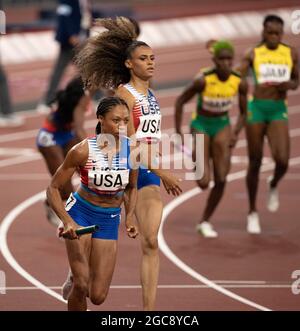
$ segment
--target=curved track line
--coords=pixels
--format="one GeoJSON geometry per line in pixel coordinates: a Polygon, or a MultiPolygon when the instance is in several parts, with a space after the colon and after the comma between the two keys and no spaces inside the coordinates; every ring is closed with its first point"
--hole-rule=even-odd
{"type": "MultiPolygon", "coordinates": [[[[12,268],[24,278],[38,288],[62,302],[66,303],[62,296],[50,289],[31,275],[23,268],[20,265],[15,259],[8,248],[7,239],[7,234],[11,225],[22,212],[35,203],[45,198],[45,191],[42,191],[29,198],[10,211],[4,218],[0,226],[0,250],[6,260],[12,268]]],[[[186,192],[178,198],[176,198],[164,208],[162,223],[158,236],[161,250],[172,262],[185,272],[212,288],[243,303],[262,310],[271,310],[237,295],[225,289],[199,274],[179,259],[170,249],[166,243],[162,233],[164,223],[167,217],[173,209],[188,199],[201,192],[199,188],[196,188],[186,192]]],[[[240,172],[227,175],[228,181],[230,181],[244,177],[247,171],[240,171],[240,172]]],[[[300,163],[300,158],[290,159],[290,165],[296,164],[300,163]]],[[[269,165],[262,165],[262,171],[266,171],[270,169],[274,166],[273,164],[269,165]]]]}
{"type": "Polygon", "coordinates": [[[20,214],[29,207],[34,204],[41,200],[45,199],[45,190],[35,195],[24,201],[13,209],[4,217],[3,221],[0,226],[0,250],[6,260],[13,269],[29,282],[41,290],[53,297],[64,303],[68,303],[58,293],[50,289],[31,275],[19,264],[11,253],[8,247],[7,240],[7,233],[11,225],[20,214]]]}
{"type": "MultiPolygon", "coordinates": [[[[195,271],[176,256],[169,247],[166,242],[163,235],[163,227],[169,214],[176,208],[181,204],[196,195],[202,192],[200,188],[197,187],[184,193],[180,196],[176,198],[164,207],[162,221],[158,236],[159,244],[161,250],[165,256],[179,268],[190,276],[212,288],[221,293],[233,299],[250,306],[260,310],[266,311],[270,311],[271,309],[258,304],[223,288],[222,286],[218,285],[212,281],[195,271]]],[[[234,173],[227,175],[227,181],[230,182],[245,177],[247,171],[245,170],[234,173]]],[[[271,164],[263,165],[261,169],[261,173],[262,172],[274,169],[274,163],[271,164]]],[[[295,158],[291,158],[289,162],[290,166],[300,164],[300,156],[295,158]]],[[[212,186],[212,182],[210,182],[210,186],[212,186]]]]}

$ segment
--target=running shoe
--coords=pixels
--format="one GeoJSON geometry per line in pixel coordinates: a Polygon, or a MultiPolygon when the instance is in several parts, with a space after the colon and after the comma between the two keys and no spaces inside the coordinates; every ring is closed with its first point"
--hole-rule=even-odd
{"type": "Polygon", "coordinates": [[[53,225],[56,227],[58,227],[60,225],[61,221],[54,211],[49,205],[46,200],[45,202],[44,200],[44,206],[46,213],[47,220],[53,225]]]}
{"type": "Polygon", "coordinates": [[[214,230],[212,225],[208,222],[204,221],[206,222],[204,222],[197,224],[196,229],[196,231],[200,234],[204,236],[202,237],[209,238],[216,238],[218,235],[218,233],[214,230]]]}
{"type": "Polygon", "coordinates": [[[73,276],[71,270],[69,270],[67,278],[62,286],[62,288],[61,293],[64,300],[68,300],[70,294],[73,286],[73,276]]]}
{"type": "Polygon", "coordinates": [[[260,234],[261,232],[260,224],[259,219],[258,213],[256,212],[251,212],[247,217],[247,229],[248,233],[253,234],[260,234]]]}

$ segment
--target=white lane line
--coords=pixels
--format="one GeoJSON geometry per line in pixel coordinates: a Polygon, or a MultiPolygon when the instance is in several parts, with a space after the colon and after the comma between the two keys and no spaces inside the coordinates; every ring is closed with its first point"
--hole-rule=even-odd
{"type": "MultiPolygon", "coordinates": [[[[41,158],[40,154],[36,152],[37,153],[32,153],[32,156],[28,155],[29,156],[20,156],[18,157],[1,160],[0,161],[0,167],[2,167],[19,164],[22,163],[29,162],[41,159],[41,158]]],[[[300,135],[300,128],[294,128],[296,129],[292,129],[288,132],[290,133],[290,137],[295,137],[300,135]]],[[[291,115],[300,113],[300,107],[298,106],[293,106],[295,107],[291,107],[289,115],[290,114],[291,115]]],[[[247,141],[244,138],[243,140],[239,140],[237,143],[236,148],[244,147],[247,145],[247,141]]],[[[164,129],[163,132],[165,134],[171,134],[175,132],[174,128],[164,129]]],[[[0,144],[2,142],[1,138],[8,139],[10,140],[10,136],[9,134],[7,135],[0,136],[0,144]]],[[[183,132],[187,132],[189,130],[189,126],[184,126],[183,128],[183,132]]],[[[268,162],[268,159],[264,158],[263,162],[268,162]]],[[[235,117],[231,119],[234,121],[237,118],[235,117]]],[[[180,156],[174,154],[175,158],[180,156]]],[[[14,138],[16,138],[14,133],[14,138]]]]}
{"type": "MultiPolygon", "coordinates": [[[[296,105],[291,107],[290,106],[288,114],[291,115],[299,114],[300,112],[300,105],[296,105]]],[[[163,133],[168,134],[176,133],[174,127],[172,127],[164,130],[163,129],[163,133]]],[[[183,126],[182,127],[182,131],[183,133],[187,133],[190,132],[190,125],[185,125],[183,126]]],[[[231,117],[230,118],[231,124],[233,124],[236,122],[237,118],[237,116],[233,116],[231,117]]],[[[192,105],[187,108],[188,111],[186,112],[191,112],[194,110],[193,105],[192,105]]],[[[1,141],[1,135],[0,137],[0,143],[1,141]]],[[[295,128],[294,130],[296,130],[295,128]]],[[[299,129],[300,131],[300,128],[299,129]]]]}
{"type": "MultiPolygon", "coordinates": [[[[34,129],[32,130],[20,131],[15,133],[11,133],[0,135],[0,143],[16,141],[20,140],[29,139],[37,136],[39,129],[34,129]]],[[[169,116],[174,114],[174,107],[162,107],[161,111],[164,117],[169,116]]],[[[88,129],[96,127],[97,120],[96,119],[87,120],[85,121],[84,126],[87,130],[88,129]]],[[[186,112],[191,112],[193,111],[195,107],[193,103],[191,103],[186,106],[186,112]]]]}
{"type": "MultiPolygon", "coordinates": [[[[287,288],[291,289],[291,284],[240,284],[225,284],[221,287],[228,288],[256,288],[260,289],[267,288],[265,289],[272,288],[280,288],[278,289],[287,288]]],[[[158,285],[158,289],[209,289],[211,286],[203,285],[158,285]]],[[[24,286],[22,287],[0,287],[0,292],[1,290],[10,291],[21,291],[42,290],[38,288],[31,286],[24,286]]],[[[141,285],[112,285],[109,289],[141,289],[141,285]]],[[[60,286],[48,286],[49,289],[58,291],[63,288],[60,286]]]]}
{"type": "Polygon", "coordinates": [[[45,199],[45,191],[43,191],[26,200],[17,206],[8,213],[0,225],[0,250],[6,260],[12,268],[29,282],[41,290],[60,301],[66,303],[62,296],[50,289],[27,272],[15,259],[11,253],[8,247],[7,240],[7,233],[11,225],[21,213],[32,205],[40,201],[41,200],[45,199]]]}
{"type": "Polygon", "coordinates": [[[0,150],[0,156],[3,155],[7,156],[8,155],[19,155],[17,156],[23,155],[28,156],[26,155],[31,155],[36,153],[36,150],[31,148],[5,148],[1,147],[0,150]]]}
{"type": "Polygon", "coordinates": [[[20,132],[6,134],[0,135],[0,143],[4,142],[8,142],[13,141],[22,140],[34,137],[37,135],[38,131],[38,129],[32,129],[34,130],[18,131],[20,132]]]}
{"type": "MultiPolygon", "coordinates": [[[[186,86],[179,86],[181,87],[176,87],[161,89],[157,89],[155,94],[159,100],[161,100],[165,98],[170,98],[176,96],[177,96],[182,92],[185,87],[186,86]]],[[[26,119],[38,117],[45,117],[46,114],[41,113],[37,112],[36,108],[32,109],[22,110],[17,113],[21,114],[24,119],[26,119]]],[[[97,106],[97,102],[93,102],[93,107],[95,110],[97,106]]]]}
{"type": "Polygon", "coordinates": [[[51,176],[47,173],[26,173],[22,174],[18,173],[1,173],[0,176],[0,180],[4,181],[21,180],[31,180],[29,181],[35,180],[39,181],[40,180],[50,180],[51,178],[51,176]]]}
{"type": "MultiPolygon", "coordinates": [[[[186,159],[186,154],[185,154],[181,152],[177,152],[171,155],[163,155],[161,159],[163,164],[165,163],[168,164],[173,161],[183,161],[185,157],[186,159]]],[[[248,164],[248,156],[242,156],[232,155],[231,158],[231,163],[234,164],[248,164]]],[[[262,164],[266,164],[274,161],[269,157],[263,157],[262,160],[262,164]]],[[[300,134],[300,133],[298,134],[299,136],[300,134]]]]}
{"type": "MultiPolygon", "coordinates": [[[[19,132],[0,135],[0,143],[28,139],[36,136],[38,132],[38,128],[33,130],[19,131],[19,132]]],[[[175,115],[174,114],[174,106],[170,106],[172,107],[165,107],[161,108],[161,111],[164,117],[171,116],[175,115]]],[[[87,130],[96,126],[96,119],[91,119],[93,120],[87,120],[84,125],[87,130]]],[[[191,102],[193,103],[188,103],[185,107],[184,113],[186,113],[193,112],[195,108],[195,103],[191,102]]],[[[300,112],[299,105],[294,105],[296,106],[291,106],[288,111],[289,115],[296,114],[300,112]]],[[[171,133],[176,131],[172,128],[170,128],[163,131],[166,133],[171,133]]],[[[190,127],[188,126],[184,126],[182,131],[186,131],[190,127]]],[[[234,123],[236,116],[232,117],[231,118],[232,122],[234,123]]]]}
{"type": "MultiPolygon", "coordinates": [[[[7,243],[7,233],[11,225],[14,221],[18,215],[35,203],[45,198],[45,190],[39,193],[26,200],[8,213],[0,225],[0,250],[7,261],[19,274],[31,283],[43,291],[61,301],[66,302],[62,297],[37,280],[24,269],[18,263],[14,258],[9,249],[7,243]]],[[[204,277],[198,274],[192,269],[186,265],[173,254],[165,242],[164,243],[166,252],[177,259],[186,267],[192,272],[192,278],[196,275],[196,279],[200,276],[200,278],[213,284],[213,287],[210,283],[208,286],[214,288],[214,286],[218,287],[218,291],[222,292],[222,290],[226,291],[230,293],[235,296],[235,294],[226,290],[204,277]]],[[[167,207],[169,208],[170,204],[168,204],[164,209],[164,213],[163,217],[162,224],[159,234],[160,245],[163,239],[162,232],[163,224],[167,215],[169,214],[167,207]]],[[[198,188],[196,188],[196,194],[194,189],[189,191],[183,194],[184,196],[188,196],[186,199],[179,203],[179,204],[188,199],[193,196],[198,193],[198,188]],[[193,192],[192,194],[189,192],[193,192]]],[[[247,303],[250,300],[245,299],[247,303]]],[[[174,200],[177,201],[178,197],[174,200]]]]}
{"type": "MultiPolygon", "coordinates": [[[[182,195],[176,198],[164,207],[162,221],[158,236],[159,246],[164,255],[179,268],[187,274],[208,286],[225,295],[233,299],[250,306],[260,310],[266,311],[270,311],[270,309],[238,295],[230,291],[210,280],[204,276],[197,272],[186,264],[175,255],[166,242],[163,233],[163,228],[169,214],[176,208],[184,202],[193,197],[201,192],[200,187],[195,188],[183,193],[182,195]]],[[[229,174],[227,177],[227,181],[229,182],[243,178],[246,176],[246,170],[245,170],[229,174]]],[[[272,170],[274,168],[274,164],[266,164],[261,167],[261,172],[272,170]]],[[[296,165],[300,163],[300,157],[290,159],[290,166],[296,165]]]]}
{"type": "MultiPolygon", "coordinates": [[[[300,174],[294,173],[287,173],[286,175],[285,173],[284,180],[300,180],[300,174]]],[[[264,175],[260,176],[260,178],[265,179],[269,176],[266,174],[262,174],[264,175]]]]}
{"type": "Polygon", "coordinates": [[[13,165],[17,165],[22,163],[29,162],[37,160],[39,160],[42,158],[40,154],[36,153],[29,156],[20,156],[6,159],[0,160],[0,167],[4,167],[13,165]]]}
{"type": "MultiPolygon", "coordinates": [[[[39,289],[62,302],[66,303],[63,297],[39,281],[30,274],[19,264],[11,253],[8,246],[7,239],[8,230],[19,215],[28,208],[39,201],[45,199],[45,191],[43,191],[29,198],[14,208],[5,216],[0,226],[0,251],[2,252],[3,256],[10,266],[19,274],[29,282],[39,289]]],[[[233,293],[227,290],[214,282],[199,274],[178,258],[169,248],[163,236],[163,227],[167,217],[171,212],[175,208],[182,203],[200,192],[200,188],[196,188],[182,194],[179,198],[175,198],[172,202],[165,206],[162,220],[162,224],[158,235],[160,248],[165,255],[178,267],[191,276],[209,287],[214,289],[236,300],[261,310],[271,310],[266,308],[233,293]]],[[[244,177],[247,171],[241,171],[236,173],[228,175],[228,182],[244,177]]],[[[296,158],[290,159],[290,166],[300,163],[300,158],[296,158]]],[[[262,167],[262,171],[272,169],[273,165],[266,165],[262,167]]]]}
{"type": "MultiPolygon", "coordinates": [[[[45,173],[38,174],[36,173],[26,173],[22,174],[18,173],[0,173],[0,180],[5,181],[11,181],[12,179],[17,180],[30,180],[28,181],[35,180],[37,181],[42,180],[48,180],[51,178],[49,174],[45,173]]],[[[5,160],[5,164],[0,162],[0,167],[27,162],[35,160],[40,159],[40,157],[35,156],[35,159],[27,157],[14,158],[5,160]]],[[[182,160],[184,156],[182,153],[178,152],[172,155],[162,156],[162,164],[168,164],[171,162],[182,160]]],[[[237,156],[233,155],[231,158],[231,164],[248,164],[248,157],[244,156],[237,156]]],[[[262,164],[266,164],[272,162],[272,159],[268,157],[263,157],[262,164]]],[[[299,179],[300,175],[294,174],[290,178],[288,174],[284,177],[287,179],[299,179]]]]}

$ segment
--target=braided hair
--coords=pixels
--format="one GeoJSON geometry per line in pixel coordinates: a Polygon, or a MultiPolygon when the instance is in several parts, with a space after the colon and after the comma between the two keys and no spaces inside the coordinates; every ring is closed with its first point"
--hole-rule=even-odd
{"type": "MultiPolygon", "coordinates": [[[[122,99],[118,97],[113,97],[115,96],[111,97],[106,97],[102,99],[101,100],[97,108],[97,110],[96,115],[98,119],[101,116],[105,116],[105,114],[112,110],[115,107],[119,105],[124,105],[129,110],[127,103],[122,99]]],[[[101,126],[99,121],[98,123],[95,130],[97,135],[101,133],[101,126]]]]}
{"type": "Polygon", "coordinates": [[[149,47],[145,42],[137,41],[137,30],[134,24],[128,18],[122,17],[115,18],[117,19],[107,18],[97,20],[97,25],[108,29],[94,37],[89,38],[85,46],[76,56],[75,62],[83,79],[85,86],[98,89],[98,88],[115,89],[121,84],[125,84],[129,82],[130,78],[130,71],[125,65],[125,61],[131,58],[131,54],[137,47],[144,46],[149,47]]]}

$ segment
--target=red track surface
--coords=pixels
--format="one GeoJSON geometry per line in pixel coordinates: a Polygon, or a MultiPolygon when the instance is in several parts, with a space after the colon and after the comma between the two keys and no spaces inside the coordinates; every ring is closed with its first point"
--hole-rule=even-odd
{"type": "MultiPolygon", "coordinates": [[[[219,284],[239,297],[233,298],[207,286],[178,267],[162,254],[157,305],[157,310],[250,310],[267,308],[273,310],[298,310],[300,306],[300,295],[294,295],[291,290],[292,279],[291,275],[294,270],[300,269],[299,218],[300,140],[300,90],[289,96],[291,140],[292,142],[291,159],[297,158],[280,186],[281,207],[277,213],[271,214],[265,209],[266,193],[265,177],[272,171],[262,172],[258,199],[263,233],[257,236],[247,234],[246,229],[247,204],[244,177],[235,179],[235,175],[229,180],[224,197],[212,219],[219,234],[219,238],[211,240],[204,239],[195,233],[194,229],[206,202],[207,192],[196,195],[180,205],[167,217],[163,230],[163,235],[170,249],[181,261],[194,270],[196,278],[200,275],[219,284]],[[243,298],[252,301],[246,304],[241,302],[243,298]]],[[[8,248],[12,256],[9,260],[7,252],[0,259],[0,269],[6,273],[7,294],[0,294],[0,310],[66,310],[66,304],[41,290],[33,287],[29,279],[30,275],[47,287],[57,287],[63,284],[68,268],[64,245],[55,236],[53,227],[46,222],[42,203],[39,199],[19,213],[11,214],[17,212],[23,202],[45,189],[49,181],[43,160],[39,159],[28,161],[21,158],[13,161],[17,155],[10,155],[14,148],[35,150],[34,135],[42,120],[41,115],[28,114],[25,126],[17,130],[0,130],[0,159],[1,205],[0,218],[12,221],[6,237],[8,248]],[[16,261],[23,269],[17,272],[16,261]],[[24,279],[24,270],[28,273],[24,279]]],[[[139,283],[139,262],[141,258],[139,240],[131,240],[126,237],[122,223],[120,237],[118,258],[111,289],[106,301],[100,308],[89,304],[89,309],[114,310],[142,310],[141,289],[136,287],[139,283]]],[[[158,51],[157,81],[168,80],[183,80],[193,76],[199,67],[209,65],[209,54],[200,46],[158,51]]],[[[163,108],[173,106],[175,98],[179,90],[158,93],[163,108]]],[[[237,41],[237,60],[243,50],[253,44],[255,40],[237,41]]],[[[169,110],[164,116],[163,129],[173,128],[173,116],[169,110]]],[[[232,164],[231,174],[247,169],[244,159],[240,158],[240,162],[232,164]]],[[[246,155],[246,147],[237,147],[232,154],[242,157],[246,155]]],[[[196,187],[195,182],[184,182],[183,187],[186,192],[196,187]]],[[[289,36],[287,41],[296,46],[300,38],[289,36]]],[[[166,204],[172,200],[162,190],[163,198],[166,204]]],[[[185,125],[191,114],[186,112],[185,125]]],[[[0,240],[4,239],[3,227],[0,240]]],[[[269,152],[266,148],[265,156],[269,157],[269,152]]],[[[52,290],[59,294],[59,289],[52,290]]]]}

